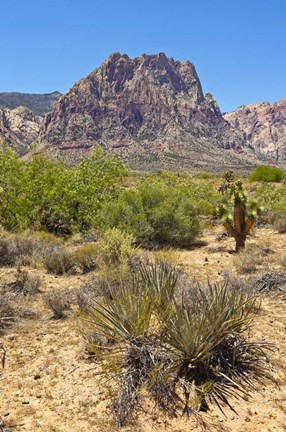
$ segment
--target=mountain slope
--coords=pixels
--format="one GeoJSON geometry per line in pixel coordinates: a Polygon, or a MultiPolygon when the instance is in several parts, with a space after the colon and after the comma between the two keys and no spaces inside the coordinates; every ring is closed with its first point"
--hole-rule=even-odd
{"type": "Polygon", "coordinates": [[[0,108],[0,139],[5,139],[9,145],[15,148],[18,154],[23,155],[29,151],[32,144],[36,142],[39,134],[42,118],[36,115],[30,110],[24,107],[19,107],[14,109],[8,109],[0,108]]]}
{"type": "Polygon", "coordinates": [[[210,168],[251,165],[254,161],[252,149],[245,142],[244,133],[236,130],[223,118],[216,102],[210,94],[204,95],[194,65],[188,61],[180,62],[167,57],[162,53],[155,55],[145,55],[132,59],[125,55],[114,53],[100,67],[78,82],[64,95],[55,102],[53,109],[44,119],[40,140],[51,152],[70,158],[76,158],[90,151],[93,146],[99,145],[113,153],[117,153],[132,167],[141,169],[162,168],[185,169],[191,167],[210,168]]]}
{"type": "Polygon", "coordinates": [[[55,92],[46,94],[34,94],[11,92],[6,92],[0,93],[0,107],[5,108],[13,109],[22,106],[27,108],[31,110],[36,115],[43,116],[52,109],[53,104],[62,94],[56,91],[55,92]]]}
{"type": "Polygon", "coordinates": [[[280,101],[271,105],[272,104],[264,102],[241,106],[235,111],[224,115],[224,117],[237,130],[245,133],[245,140],[249,141],[253,147],[258,157],[262,159],[268,159],[269,161],[285,165],[286,161],[286,97],[280,101]]]}

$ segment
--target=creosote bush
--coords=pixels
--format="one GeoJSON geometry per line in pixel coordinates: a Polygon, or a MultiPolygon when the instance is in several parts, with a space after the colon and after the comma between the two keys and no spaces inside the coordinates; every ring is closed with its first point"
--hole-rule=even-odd
{"type": "Polygon", "coordinates": [[[84,313],[82,319],[84,333],[88,335],[92,331],[95,340],[92,350],[101,362],[103,377],[114,378],[117,383],[117,393],[113,402],[114,412],[118,425],[122,426],[133,420],[140,406],[142,390],[147,391],[155,405],[174,417],[178,412],[189,413],[208,409],[209,402],[215,402],[221,409],[223,404],[230,406],[229,396],[245,396],[257,378],[267,377],[265,366],[267,360],[266,350],[271,347],[266,343],[249,341],[246,335],[252,320],[252,313],[257,299],[244,290],[229,289],[227,285],[219,286],[210,284],[204,288],[194,283],[189,288],[191,292],[182,291],[180,296],[176,296],[179,271],[166,263],[140,264],[127,285],[126,281],[117,287],[108,286],[105,296],[95,298],[90,310],[84,313]],[[109,343],[97,343],[96,340],[109,343]]]}

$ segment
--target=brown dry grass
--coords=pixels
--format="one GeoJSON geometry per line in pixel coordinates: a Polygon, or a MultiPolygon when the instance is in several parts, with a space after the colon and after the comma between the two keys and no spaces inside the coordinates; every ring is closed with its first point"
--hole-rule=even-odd
{"type": "MultiPolygon", "coordinates": [[[[81,284],[87,283],[91,275],[64,275],[59,277],[49,274],[41,268],[37,269],[27,268],[30,273],[40,276],[42,282],[41,289],[42,293],[32,300],[32,305],[38,312],[37,318],[29,319],[22,319],[11,327],[1,339],[7,350],[6,368],[0,371],[0,415],[4,421],[5,427],[4,431],[23,432],[39,431],[52,432],[95,431],[102,432],[115,430],[110,413],[110,401],[108,397],[108,384],[99,379],[99,366],[91,361],[84,351],[84,342],[78,330],[77,310],[74,305],[64,321],[50,321],[50,313],[43,300],[45,294],[57,290],[70,293],[71,300],[81,284]]],[[[285,379],[286,367],[286,303],[279,297],[264,297],[262,299],[262,307],[255,320],[252,333],[255,338],[264,338],[276,344],[279,349],[273,356],[274,367],[273,372],[280,386],[270,383],[257,385],[257,389],[252,392],[252,399],[245,401],[233,401],[237,414],[226,410],[226,417],[214,407],[210,414],[204,414],[203,419],[207,421],[211,430],[241,432],[253,431],[268,432],[286,431],[286,383],[285,379]]],[[[224,280],[224,269],[236,271],[233,240],[229,237],[220,242],[216,241],[219,229],[205,233],[203,237],[204,245],[197,249],[175,252],[178,263],[191,277],[195,277],[202,282],[210,281],[217,282],[224,280]]],[[[274,253],[264,255],[259,252],[259,259],[253,276],[258,277],[266,271],[285,271],[281,258],[286,252],[286,234],[277,234],[271,229],[262,228],[256,230],[247,243],[260,252],[269,247],[274,253]]],[[[141,414],[138,425],[124,429],[130,431],[171,431],[176,432],[200,430],[194,420],[183,418],[171,420],[154,411],[152,415],[141,414]]],[[[16,272],[11,268],[5,268],[1,273],[16,272]]],[[[173,256],[173,252],[168,251],[167,257],[173,256]]]]}

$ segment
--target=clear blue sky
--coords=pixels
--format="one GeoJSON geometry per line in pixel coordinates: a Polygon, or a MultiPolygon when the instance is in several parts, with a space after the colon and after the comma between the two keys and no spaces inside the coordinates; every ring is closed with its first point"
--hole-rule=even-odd
{"type": "Polygon", "coordinates": [[[286,0],[99,0],[10,0],[1,2],[1,16],[0,35],[1,47],[0,92],[11,91],[45,93],[57,90],[65,92],[78,80],[100,65],[107,56],[116,51],[135,57],[143,53],[149,54],[163,52],[178,60],[188,59],[195,64],[205,92],[211,92],[217,100],[223,111],[230,111],[240,105],[264,100],[274,102],[286,96],[286,0]]]}

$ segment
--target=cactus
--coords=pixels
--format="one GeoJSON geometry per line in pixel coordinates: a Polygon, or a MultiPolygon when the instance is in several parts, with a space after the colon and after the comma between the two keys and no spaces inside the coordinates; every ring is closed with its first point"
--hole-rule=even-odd
{"type": "Polygon", "coordinates": [[[224,198],[222,203],[218,207],[218,214],[224,226],[232,237],[234,237],[236,244],[236,252],[237,252],[244,248],[247,235],[253,226],[257,216],[261,213],[262,209],[256,201],[249,202],[246,191],[244,189],[241,180],[236,180],[232,171],[229,171],[224,174],[223,182],[219,188],[219,192],[223,194],[224,198]],[[229,206],[230,201],[232,204],[232,211],[230,211],[229,206]]]}

